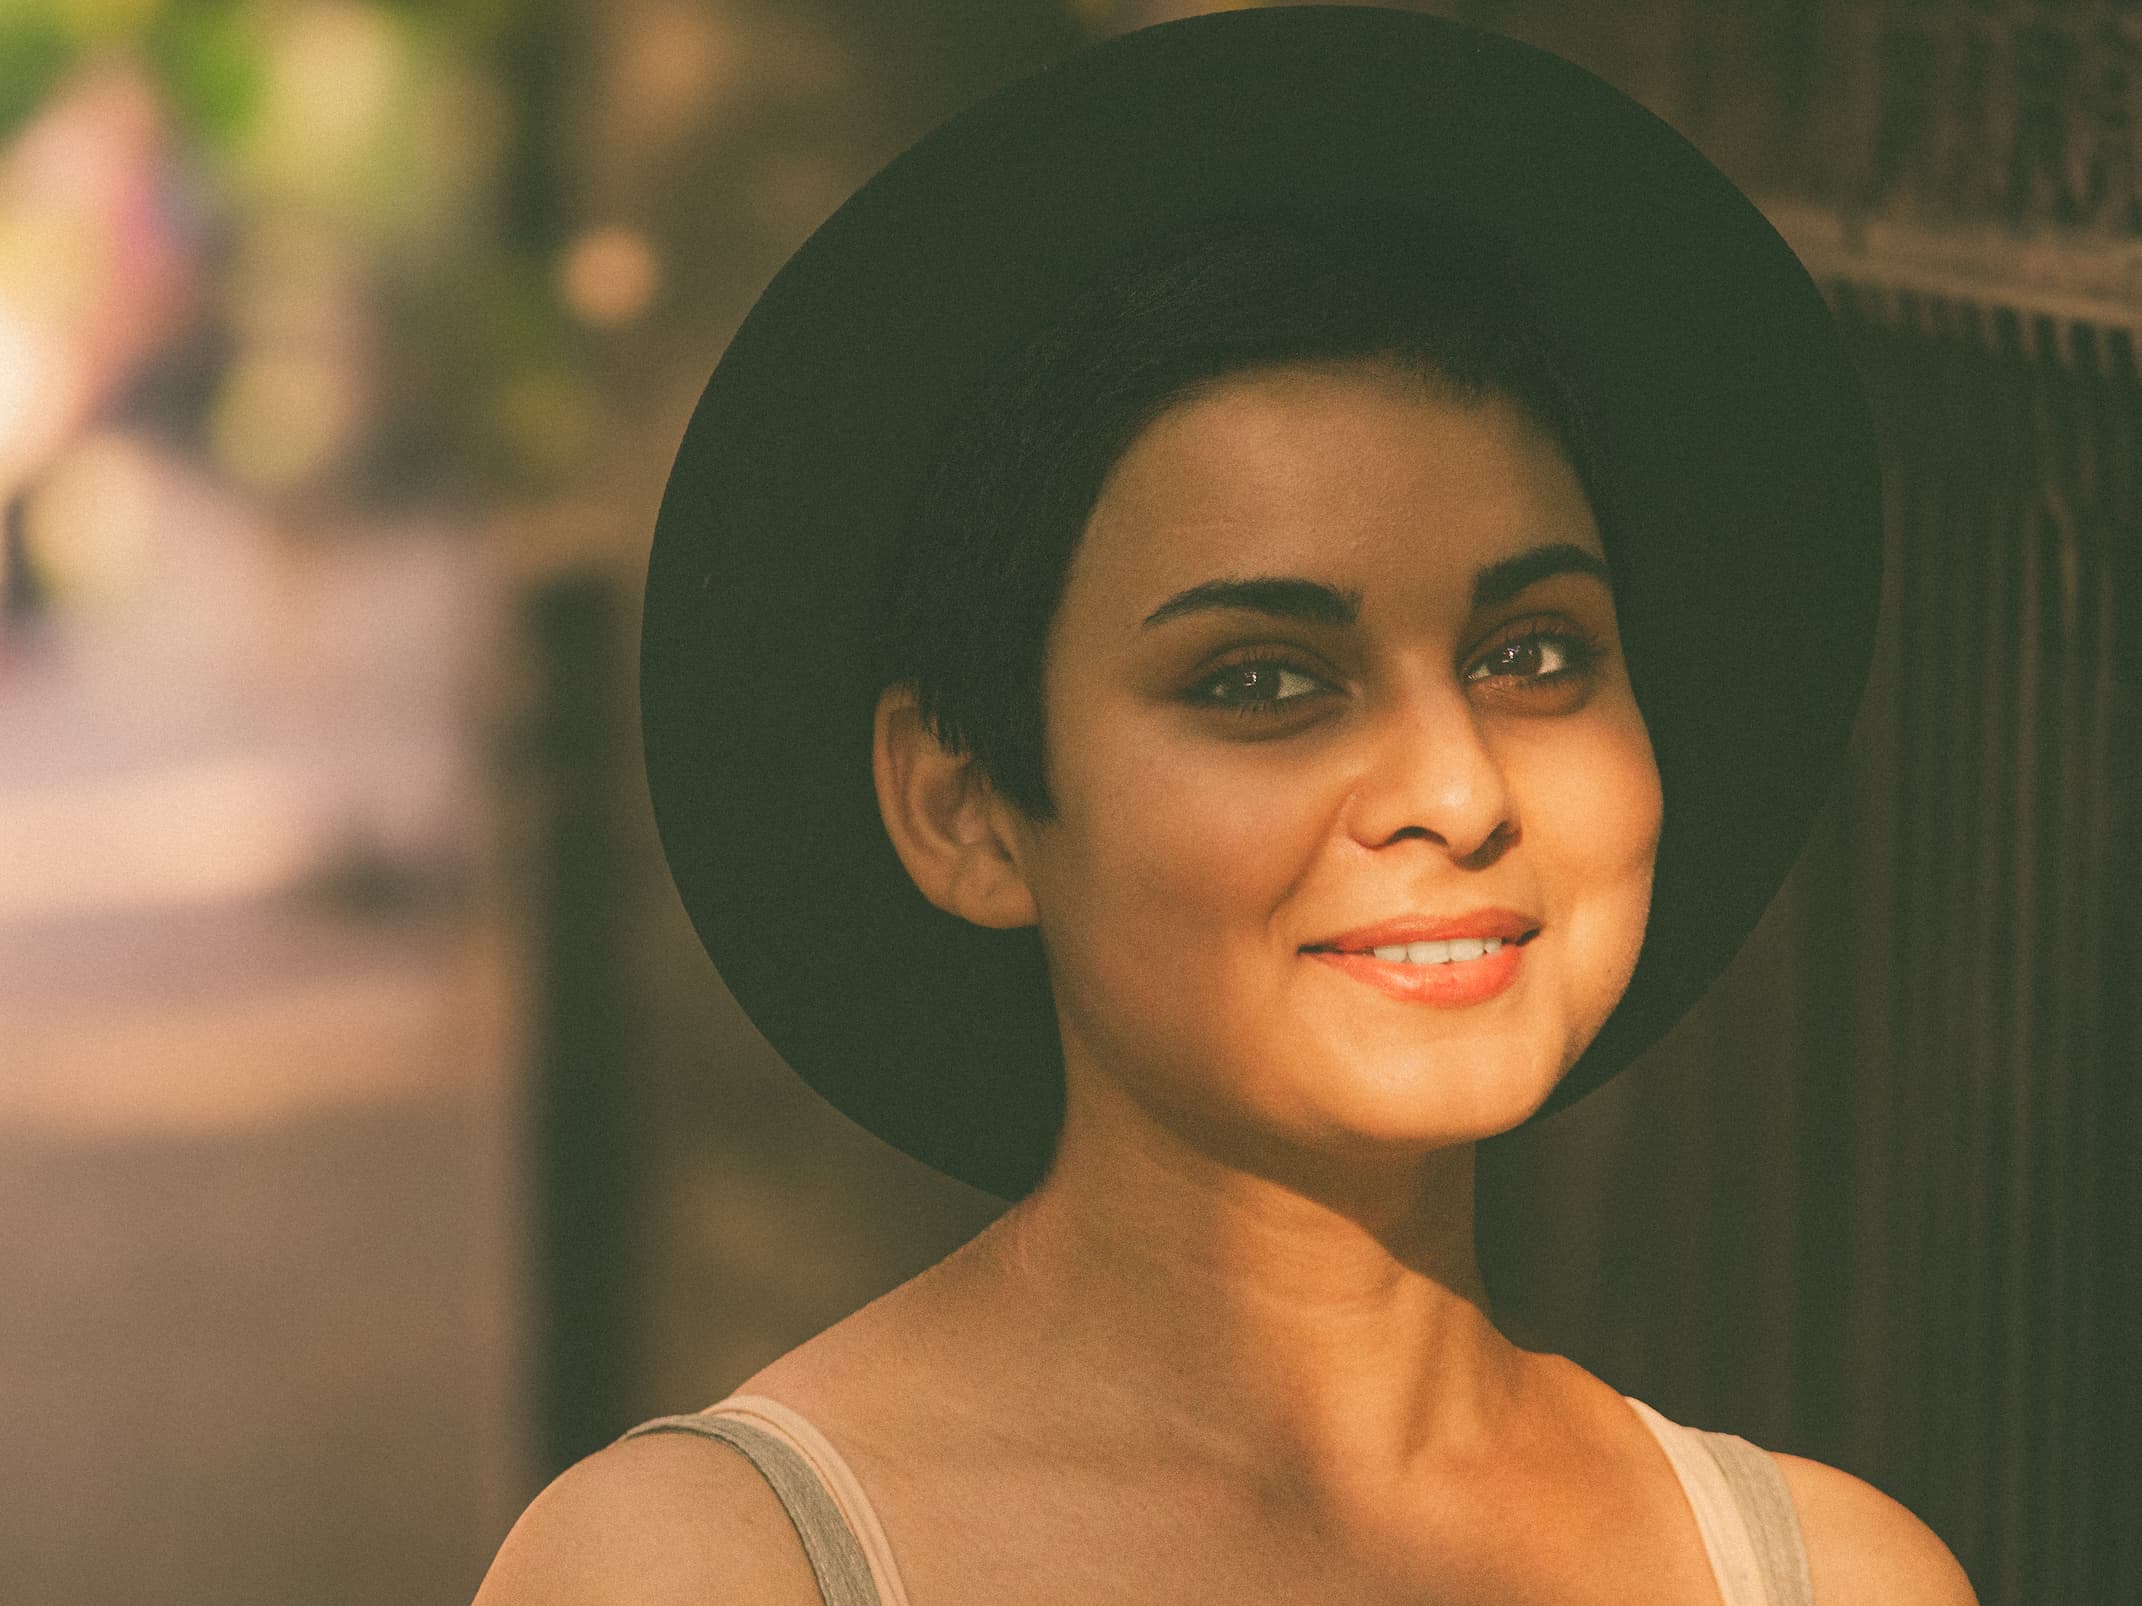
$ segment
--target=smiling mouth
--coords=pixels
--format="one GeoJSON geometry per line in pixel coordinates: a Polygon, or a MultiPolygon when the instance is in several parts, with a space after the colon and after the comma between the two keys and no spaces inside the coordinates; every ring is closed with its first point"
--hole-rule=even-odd
{"type": "Polygon", "coordinates": [[[1497,937],[1465,937],[1358,948],[1312,945],[1304,948],[1302,952],[1313,954],[1328,953],[1375,959],[1383,962],[1425,967],[1467,963],[1493,955],[1506,945],[1522,947],[1539,934],[1539,927],[1512,939],[1497,937]]]}

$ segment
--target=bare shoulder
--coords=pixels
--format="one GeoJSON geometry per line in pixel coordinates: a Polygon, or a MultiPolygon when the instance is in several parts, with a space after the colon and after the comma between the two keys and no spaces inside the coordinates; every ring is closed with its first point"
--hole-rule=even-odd
{"type": "MultiPolygon", "coordinates": [[[[689,1433],[656,1433],[620,1441],[568,1469],[533,1501],[506,1538],[476,1599],[476,1606],[820,1606],[823,1599],[794,1526],[764,1477],[742,1452],[723,1441],[689,1433]]],[[[897,1302],[882,1298],[792,1349],[733,1388],[731,1395],[768,1394],[821,1426],[872,1422],[886,1402],[896,1399],[894,1361],[909,1349],[885,1331],[885,1316],[897,1302]]]]}
{"type": "Polygon", "coordinates": [[[756,1468],[731,1445],[695,1435],[661,1432],[615,1444],[568,1469],[533,1501],[506,1538],[476,1598],[476,1606],[721,1606],[736,1602],[773,1606],[820,1606],[822,1598],[788,1514],[756,1468]]]}
{"type": "Polygon", "coordinates": [[[1910,1510],[1869,1483],[1836,1467],[1789,1454],[1772,1452],[1794,1500],[1806,1546],[1816,1606],[1858,1606],[1862,1603],[1883,1603],[1887,1606],[1979,1606],[1969,1579],[1945,1543],[1910,1510]]]}

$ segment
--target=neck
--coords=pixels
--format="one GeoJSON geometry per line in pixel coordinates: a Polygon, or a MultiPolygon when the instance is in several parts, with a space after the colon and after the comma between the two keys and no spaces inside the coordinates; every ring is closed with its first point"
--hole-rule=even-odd
{"type": "Polygon", "coordinates": [[[1144,1450],[1247,1476],[1280,1496],[1339,1506],[1373,1505],[1430,1463],[1460,1464],[1507,1424],[1527,1355],[1498,1333],[1489,1317],[1473,1241],[1473,1149],[1470,1143],[1407,1158],[1403,1167],[1323,1169],[1312,1177],[1280,1177],[1218,1162],[1148,1124],[1108,1122],[1106,1143],[1074,1115],[1048,1179],[959,1256],[988,1281],[987,1307],[1006,1316],[1015,1371],[1034,1380],[1036,1404],[1132,1427],[1144,1450]]]}

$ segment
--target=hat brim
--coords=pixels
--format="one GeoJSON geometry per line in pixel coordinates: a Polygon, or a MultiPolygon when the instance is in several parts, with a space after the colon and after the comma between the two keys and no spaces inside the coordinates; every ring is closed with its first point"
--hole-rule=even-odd
{"type": "Polygon", "coordinates": [[[1871,655],[1882,562],[1879,469],[1865,401],[1819,290],[1759,210],[1671,128],[1598,78],[1533,47],[1436,18],[1376,8],[1312,6],[1216,14],[1158,26],[1091,48],[970,108],[892,162],[837,211],[777,274],[731,342],[690,421],[660,510],[643,611],[641,699],[650,796],[678,892],[723,979],[776,1051],[833,1105],[914,1158],[1006,1199],[1030,1192],[1049,1162],[1061,1115],[1061,1052],[1037,939],[969,926],[927,904],[895,858],[879,818],[870,774],[877,641],[921,485],[950,420],[1008,354],[1113,258],[1205,220],[1390,211],[1440,223],[1519,262],[1541,292],[1550,335],[1591,420],[1620,520],[1608,540],[1628,661],[1661,768],[1666,820],[1646,942],[1628,993],[1541,1115],[1594,1089],[1683,1015],[1739,948],[1796,858],[1842,756],[1871,655]]]}

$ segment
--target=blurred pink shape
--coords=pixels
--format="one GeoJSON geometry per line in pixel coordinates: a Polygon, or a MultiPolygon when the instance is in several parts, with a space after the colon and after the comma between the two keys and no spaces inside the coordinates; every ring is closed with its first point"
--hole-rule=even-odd
{"type": "Polygon", "coordinates": [[[194,299],[191,254],[166,205],[165,183],[173,152],[165,109],[153,83],[129,63],[105,62],[80,71],[19,135],[0,161],[0,502],[11,496],[184,321],[194,299]]]}

